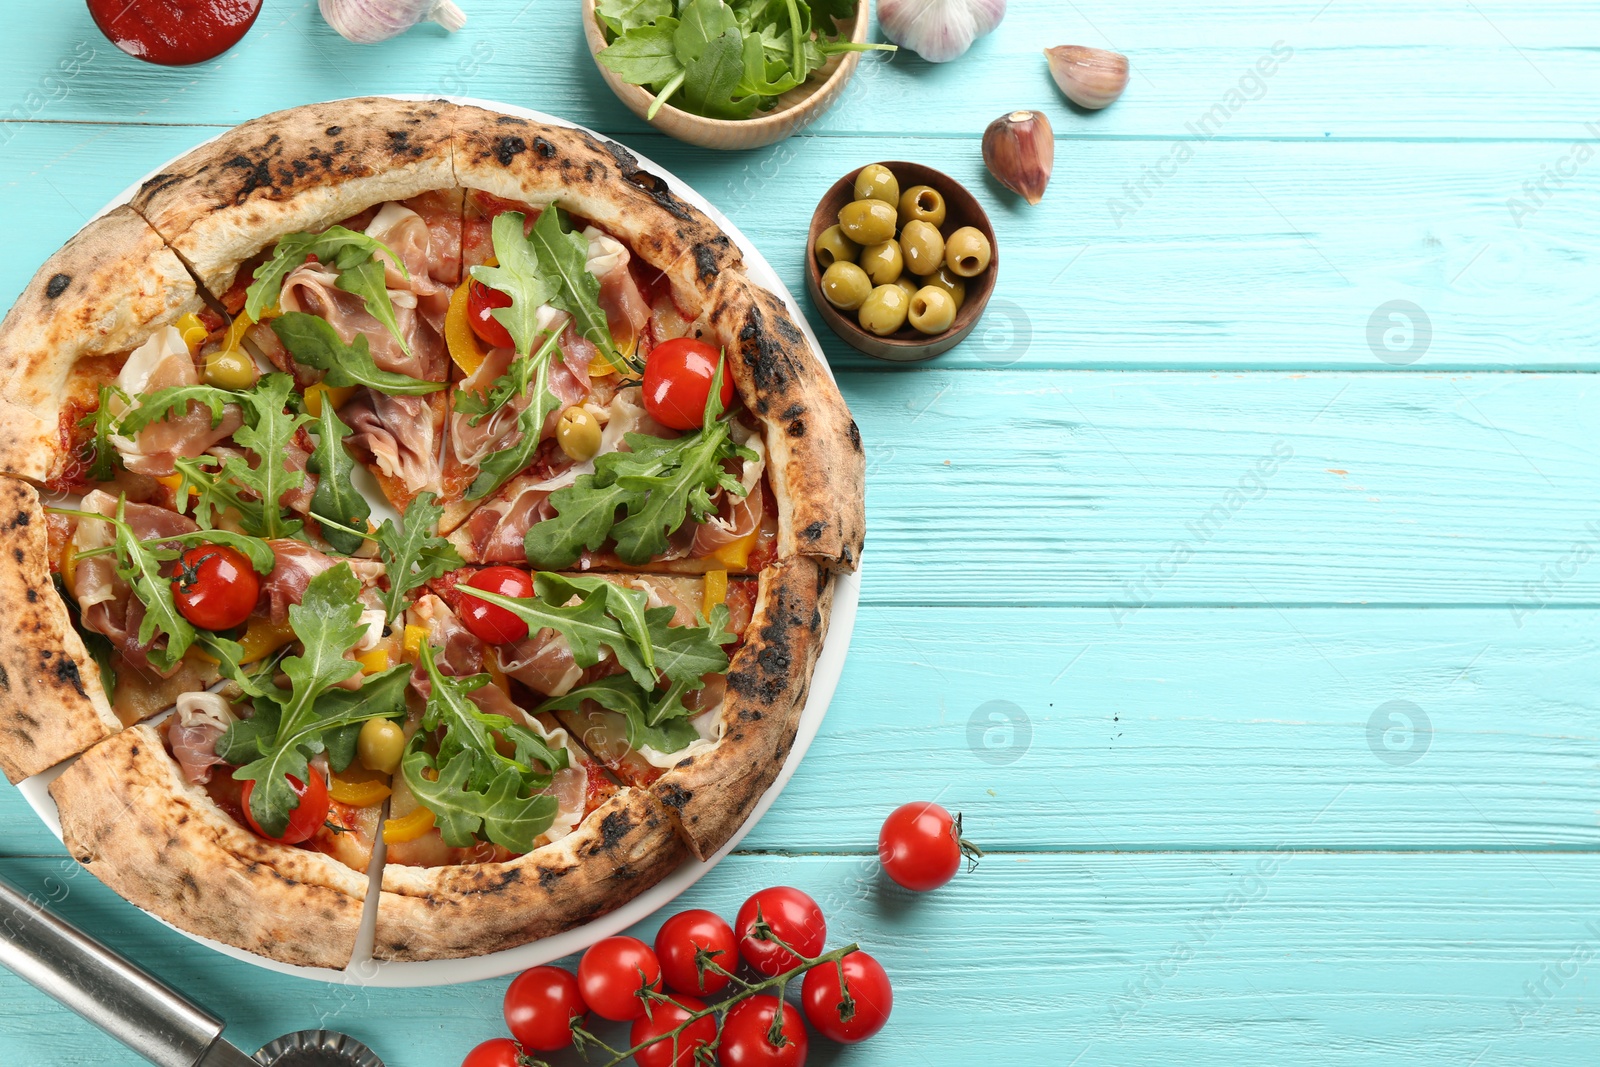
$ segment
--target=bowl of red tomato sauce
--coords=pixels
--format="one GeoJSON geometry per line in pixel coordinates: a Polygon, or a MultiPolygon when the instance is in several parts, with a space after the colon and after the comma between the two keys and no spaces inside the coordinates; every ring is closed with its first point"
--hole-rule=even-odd
{"type": "Polygon", "coordinates": [[[140,60],[165,66],[186,66],[211,60],[236,44],[253,25],[261,9],[262,0],[87,0],[88,9],[98,28],[118,49],[140,60]]]}

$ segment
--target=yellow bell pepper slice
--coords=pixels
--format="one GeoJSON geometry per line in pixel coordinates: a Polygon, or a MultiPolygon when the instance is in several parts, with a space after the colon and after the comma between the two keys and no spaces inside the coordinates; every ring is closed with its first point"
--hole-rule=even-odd
{"type": "Polygon", "coordinates": [[[710,558],[724,564],[730,570],[742,570],[747,566],[749,557],[757,542],[760,532],[758,528],[745,537],[725,545],[711,553],[710,558]]]}
{"type": "Polygon", "coordinates": [[[486,356],[471,326],[469,318],[469,297],[471,282],[468,278],[453,293],[445,320],[445,337],[451,358],[464,374],[471,375],[481,366],[486,356]]]}
{"type": "Polygon", "coordinates": [[[384,648],[375,648],[356,657],[356,662],[360,663],[364,674],[370,675],[378,673],[388,669],[390,665],[390,656],[388,650],[384,648]]]}
{"type": "Polygon", "coordinates": [[[424,807],[419,807],[402,818],[385,820],[383,828],[383,838],[386,844],[396,844],[416,840],[435,827],[435,818],[432,812],[424,807]]]}
{"type": "Polygon", "coordinates": [[[415,662],[420,656],[420,650],[423,643],[427,640],[428,632],[426,627],[408,624],[404,627],[402,640],[403,656],[405,660],[415,662]]]}
{"type": "Polygon", "coordinates": [[[337,411],[354,394],[355,386],[333,387],[320,382],[308,387],[303,394],[306,410],[314,418],[321,418],[324,397],[337,411]]]}
{"type": "Polygon", "coordinates": [[[714,570],[706,573],[704,581],[703,602],[703,613],[708,619],[715,606],[726,602],[728,590],[728,573],[724,570],[714,570]]]}
{"type": "Polygon", "coordinates": [[[381,781],[346,782],[335,775],[330,781],[328,791],[331,798],[337,802],[358,808],[371,807],[380,803],[391,795],[391,789],[381,781]]]}
{"type": "Polygon", "coordinates": [[[68,541],[64,546],[59,568],[59,573],[69,594],[73,589],[78,559],[71,541],[68,541]]]}
{"type": "Polygon", "coordinates": [[[507,677],[499,665],[496,657],[492,654],[487,654],[484,659],[486,671],[489,675],[492,684],[509,693],[509,685],[507,677]]]}
{"type": "Polygon", "coordinates": [[[181,337],[192,353],[196,352],[209,336],[209,332],[196,314],[188,313],[178,318],[174,324],[175,328],[180,332],[181,337]]]}
{"type": "MultiPolygon", "coordinates": [[[[294,640],[296,636],[288,623],[274,624],[265,618],[253,617],[249,621],[245,632],[238,641],[242,650],[241,663],[248,664],[262,659],[294,640]]],[[[218,662],[197,645],[196,652],[209,663],[218,662]]]]}

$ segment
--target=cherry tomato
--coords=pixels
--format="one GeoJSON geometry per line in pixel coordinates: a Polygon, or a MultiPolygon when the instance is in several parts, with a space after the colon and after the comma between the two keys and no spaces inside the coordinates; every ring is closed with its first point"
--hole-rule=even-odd
{"type": "Polygon", "coordinates": [[[178,571],[171,584],[175,605],[180,613],[195,626],[212,631],[226,630],[243,624],[255,609],[260,591],[260,579],[243,553],[231,547],[207,544],[188,549],[180,558],[178,571]]]}
{"type": "Polygon", "coordinates": [[[719,916],[701,908],[678,913],[665,922],[656,936],[655,947],[667,985],[677,991],[702,995],[715,994],[727,986],[732,979],[708,968],[701,977],[696,962],[698,949],[705,948],[711,955],[711,962],[731,972],[739,965],[736,941],[731,927],[719,916]]]}
{"type": "MultiPolygon", "coordinates": [[[[717,1036],[716,1018],[708,1015],[688,1025],[676,1039],[678,1053],[673,1055],[674,1039],[666,1038],[639,1050],[633,1055],[638,1067],[696,1067],[695,1050],[713,1043],[717,1036]]],[[[686,1022],[691,1014],[705,1009],[705,1003],[694,997],[680,994],[673,997],[675,1003],[654,1002],[648,1015],[638,1018],[632,1025],[629,1040],[630,1047],[636,1047],[647,1041],[670,1033],[686,1022]]]]}
{"type": "Polygon", "coordinates": [[[725,1067],[801,1067],[806,1061],[808,1049],[808,1035],[799,1011],[790,1004],[768,995],[756,995],[735,1005],[725,1016],[718,1063],[725,1067]],[[775,1015],[781,1005],[783,1045],[773,1045],[769,1035],[775,1015]]]}
{"type": "MultiPolygon", "coordinates": [[[[643,381],[643,397],[647,413],[664,426],[680,430],[690,430],[702,427],[705,406],[722,352],[714,346],[692,338],[678,338],[665,341],[655,346],[648,356],[643,381]]],[[[731,374],[724,365],[720,396],[724,410],[733,402],[733,386],[731,374]]]]}
{"type": "MultiPolygon", "coordinates": [[[[505,609],[467,594],[461,600],[461,620],[473,635],[490,644],[508,644],[527,638],[529,630],[527,623],[505,609]]],[[[466,583],[472,587],[514,598],[528,598],[533,596],[534,584],[528,572],[514,566],[496,565],[477,571],[466,583]]]]}
{"type": "Polygon", "coordinates": [[[913,802],[896,809],[885,821],[880,834],[879,855],[884,871],[901,887],[920,892],[931,891],[949,882],[959,869],[963,854],[981,855],[978,849],[961,837],[960,819],[939,805],[926,802],[913,802]]]}
{"type": "Polygon", "coordinates": [[[644,1015],[644,1000],[637,994],[646,986],[659,991],[661,984],[661,968],[654,951],[642,941],[629,936],[612,936],[592,945],[580,960],[577,975],[583,999],[596,1014],[613,1021],[626,1022],[644,1015]]]}
{"type": "Polygon", "coordinates": [[[893,1004],[892,988],[884,968],[866,952],[856,951],[848,954],[837,964],[825,964],[811,969],[804,975],[801,1000],[806,1020],[823,1036],[841,1043],[854,1043],[866,1040],[880,1031],[888,1020],[893,1004]],[[839,977],[842,966],[846,991],[849,997],[847,1019],[843,1006],[847,998],[841,993],[839,977]]]}
{"type": "Polygon", "coordinates": [[[826,935],[826,923],[822,911],[813,898],[798,889],[780,886],[761,890],[750,897],[740,908],[735,925],[742,957],[763,976],[772,977],[798,966],[803,960],[772,941],[759,939],[753,936],[758,913],[773,935],[798,953],[812,959],[824,950],[826,935]]]}
{"type": "Polygon", "coordinates": [[[516,1040],[525,1048],[541,1051],[551,1051],[566,1047],[573,1042],[571,1027],[574,1020],[582,1020],[588,1010],[580,991],[577,978],[565,969],[549,966],[538,966],[523,972],[507,987],[503,1007],[506,1023],[516,1040]]]}
{"type": "Polygon", "coordinates": [[[482,1043],[471,1050],[463,1060],[462,1067],[522,1067],[523,1061],[521,1050],[515,1042],[506,1038],[496,1038],[482,1043]]]}
{"type": "Polygon", "coordinates": [[[325,781],[314,768],[309,773],[309,786],[293,776],[286,776],[298,799],[298,804],[290,813],[285,832],[276,838],[262,830],[251,813],[250,804],[256,781],[245,781],[241,794],[241,803],[247,823],[259,836],[285,844],[300,844],[314,836],[327,820],[330,807],[329,795],[325,781]]]}
{"type": "Polygon", "coordinates": [[[491,314],[493,310],[512,306],[511,296],[473,280],[468,293],[468,320],[475,334],[491,347],[512,348],[514,343],[506,327],[491,314]]]}

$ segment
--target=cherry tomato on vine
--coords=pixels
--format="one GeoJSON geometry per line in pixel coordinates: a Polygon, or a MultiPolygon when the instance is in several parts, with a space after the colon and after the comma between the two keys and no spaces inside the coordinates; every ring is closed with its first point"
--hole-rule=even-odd
{"type": "Polygon", "coordinates": [[[879,850],[880,862],[890,878],[903,887],[918,892],[930,891],[946,884],[959,870],[963,855],[978,856],[982,852],[961,837],[960,817],[953,817],[944,807],[928,802],[913,802],[896,809],[886,820],[880,833],[879,850]]]}
{"type": "Polygon", "coordinates": [[[512,306],[512,298],[508,295],[474,280],[470,286],[468,294],[468,321],[473,331],[479,338],[492,347],[511,348],[515,344],[506,327],[491,314],[493,310],[512,306]]]}
{"type": "Polygon", "coordinates": [[[691,909],[669,918],[660,929],[655,940],[655,948],[667,986],[677,991],[701,995],[715,994],[727,986],[732,979],[708,968],[702,977],[696,965],[697,951],[703,948],[711,954],[711,962],[729,971],[736,970],[739,960],[736,941],[731,927],[718,915],[702,909],[691,909]]]}
{"type": "Polygon", "coordinates": [[[768,995],[756,995],[735,1005],[725,1016],[718,1061],[724,1067],[802,1067],[807,1057],[809,1038],[799,1011],[790,1004],[768,995]],[[783,1045],[772,1045],[770,1034],[775,1015],[781,1006],[783,1045]]]}
{"type": "Polygon", "coordinates": [[[504,997],[503,1009],[506,1022],[515,1039],[525,1048],[550,1052],[572,1044],[571,1026],[575,1020],[582,1020],[588,1009],[580,991],[578,979],[565,969],[549,966],[538,966],[525,971],[511,982],[504,997]]]}
{"type": "Polygon", "coordinates": [[[837,964],[823,964],[806,972],[802,985],[801,1001],[806,1020],[823,1036],[840,1043],[854,1043],[866,1040],[880,1031],[889,1019],[893,1001],[892,987],[882,966],[866,952],[856,951],[848,954],[837,964]],[[841,992],[839,976],[842,966],[845,991],[841,992]]]}
{"type": "Polygon", "coordinates": [[[519,1048],[515,1042],[506,1038],[496,1038],[482,1043],[472,1049],[463,1060],[462,1067],[521,1067],[524,1062],[519,1048]]]}
{"type": "MultiPolygon", "coordinates": [[[[655,346],[648,355],[643,381],[643,398],[647,413],[664,426],[680,430],[693,430],[701,427],[704,421],[705,407],[722,352],[714,346],[692,338],[678,338],[665,341],[655,346]]],[[[725,365],[719,394],[724,411],[733,402],[733,385],[730,373],[725,365]]]]}
{"type": "MultiPolygon", "coordinates": [[[[473,635],[490,644],[508,644],[527,638],[529,630],[528,624],[507,610],[467,594],[461,598],[461,620],[473,635]]],[[[534,595],[534,583],[528,572],[510,565],[495,565],[478,570],[466,583],[472,587],[514,598],[528,598],[534,595]]]]}
{"type": "Polygon", "coordinates": [[[717,1036],[716,1018],[708,1015],[689,1024],[676,1038],[678,1053],[673,1055],[674,1039],[664,1037],[685,1023],[691,1014],[705,1009],[706,1003],[692,996],[675,994],[674,1003],[654,1002],[648,1016],[642,1016],[633,1023],[629,1038],[630,1047],[636,1047],[653,1038],[663,1037],[660,1041],[642,1048],[633,1055],[638,1067],[696,1067],[695,1050],[713,1043],[717,1036]]]}
{"type": "Polygon", "coordinates": [[[232,547],[208,544],[189,549],[180,557],[178,570],[171,584],[175,606],[186,619],[199,628],[215,631],[227,630],[243,624],[254,610],[260,593],[260,579],[243,553],[232,547]]]}
{"type": "Polygon", "coordinates": [[[741,956],[763,976],[773,977],[804,962],[793,953],[813,958],[823,953],[826,937],[826,921],[820,908],[812,897],[797,889],[780,886],[761,890],[751,896],[740,908],[735,925],[741,956]],[[772,941],[753,936],[758,913],[774,936],[795,951],[790,952],[772,941]]]}
{"type": "Polygon", "coordinates": [[[323,777],[314,769],[309,769],[309,784],[302,783],[297,777],[290,775],[286,777],[298,799],[298,805],[290,812],[288,824],[283,834],[276,837],[265,832],[256,822],[250,810],[251,799],[256,782],[252,780],[246,781],[241,792],[241,802],[246,820],[253,831],[264,838],[286,844],[299,844],[311,838],[327,821],[330,808],[328,789],[323,777]]]}
{"type": "Polygon", "coordinates": [[[586,951],[579,964],[577,975],[582,998],[596,1014],[613,1021],[626,1022],[644,1016],[644,1000],[637,994],[646,986],[659,991],[661,985],[661,968],[654,951],[642,941],[628,936],[613,936],[596,943],[586,951]]]}

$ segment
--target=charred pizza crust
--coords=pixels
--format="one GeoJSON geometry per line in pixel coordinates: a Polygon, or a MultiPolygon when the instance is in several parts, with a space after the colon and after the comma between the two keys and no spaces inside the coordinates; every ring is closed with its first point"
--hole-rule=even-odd
{"type": "Polygon", "coordinates": [[[82,358],[127,351],[143,343],[158,329],[204,306],[194,283],[179,259],[139,215],[128,208],[119,208],[91,222],[41,267],[0,325],[0,469],[0,473],[42,481],[59,474],[66,459],[59,424],[72,373],[82,358]]]}
{"type": "Polygon", "coordinates": [[[330,968],[345,967],[353,953],[369,879],[324,854],[265,841],[230,819],[199,786],[188,784],[152,726],[136,726],[90,749],[54,781],[49,790],[59,810],[64,839],[70,854],[109,887],[139,907],[188,932],[287,963],[330,968]]]}
{"type": "Polygon", "coordinates": [[[508,862],[430,868],[386,866],[377,911],[374,954],[378,959],[415,961],[480,955],[520,945],[573,927],[624,904],[665,877],[681,863],[686,853],[669,812],[649,793],[626,788],[590,814],[566,837],[508,862]]]}

